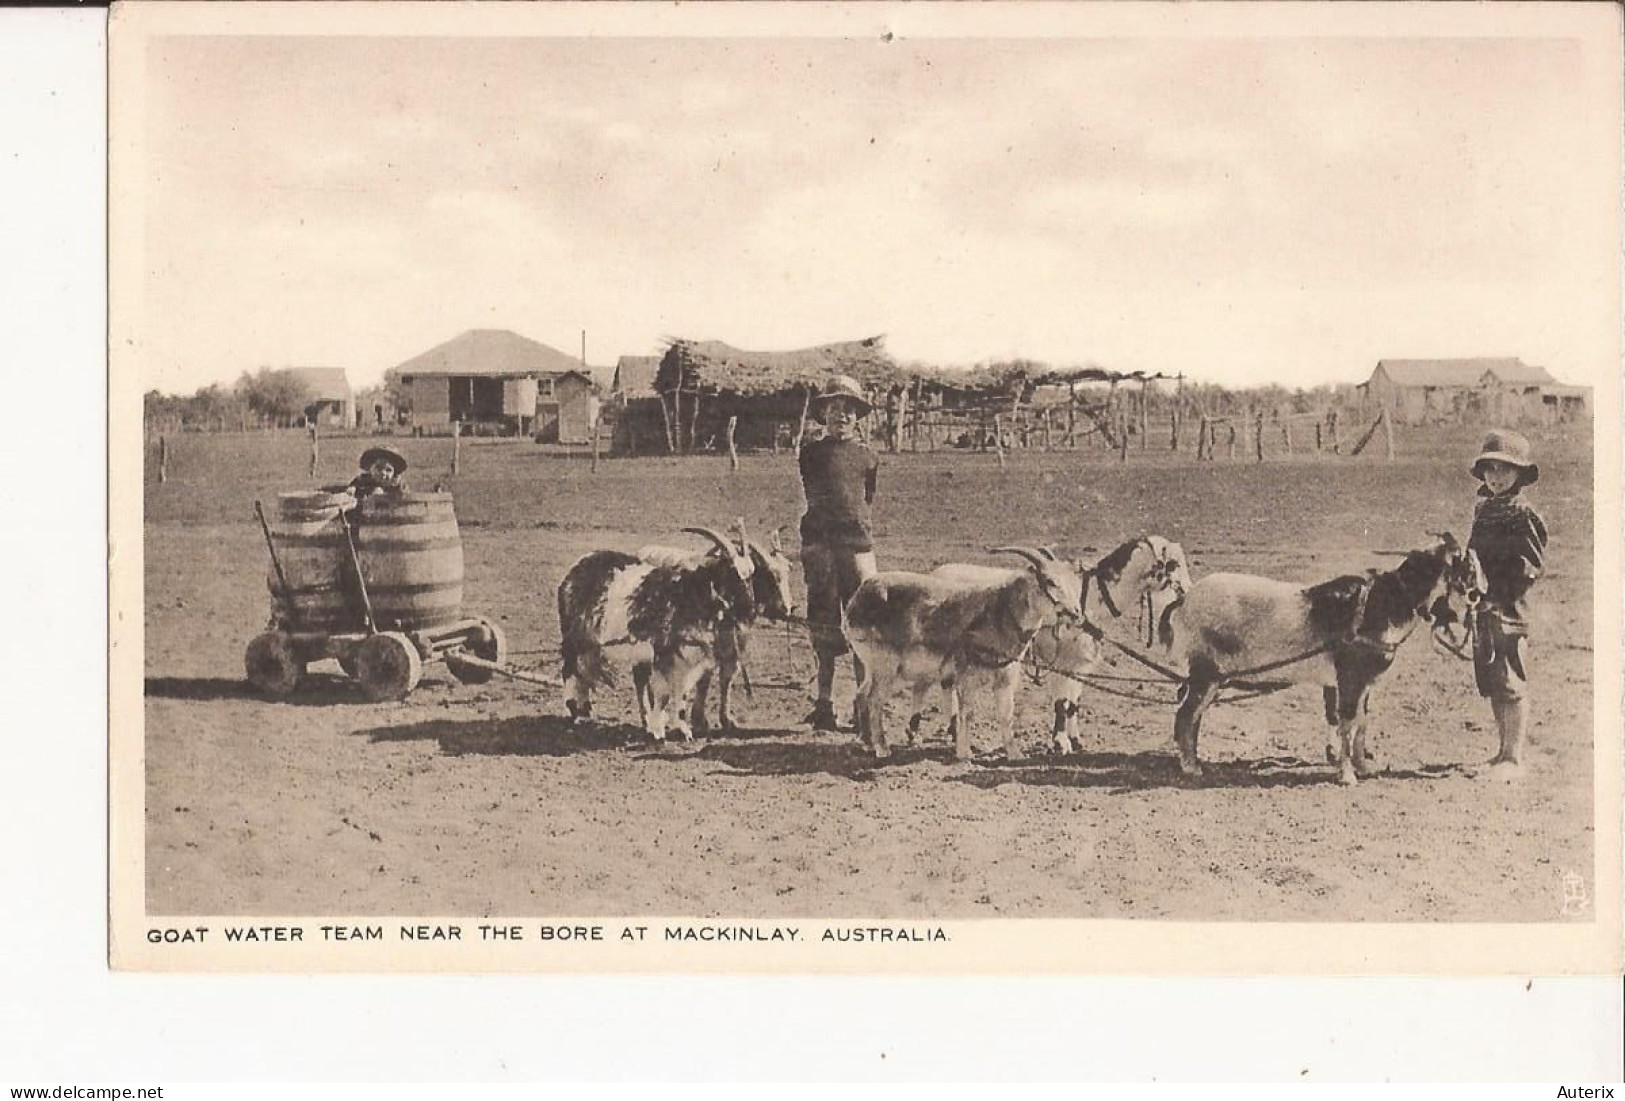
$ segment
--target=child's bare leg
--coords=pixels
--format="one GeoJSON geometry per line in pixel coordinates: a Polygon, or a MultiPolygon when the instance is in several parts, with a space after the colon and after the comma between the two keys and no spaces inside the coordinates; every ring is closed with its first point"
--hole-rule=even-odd
{"type": "Polygon", "coordinates": [[[1499,737],[1499,750],[1491,765],[1515,768],[1522,764],[1522,753],[1526,732],[1528,712],[1527,700],[1523,698],[1492,698],[1492,706],[1496,719],[1499,737]]]}

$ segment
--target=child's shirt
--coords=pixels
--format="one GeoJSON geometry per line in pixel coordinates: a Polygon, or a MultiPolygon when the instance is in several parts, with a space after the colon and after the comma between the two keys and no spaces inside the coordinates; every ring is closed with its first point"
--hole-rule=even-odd
{"type": "Polygon", "coordinates": [[[1500,614],[1504,627],[1527,627],[1527,593],[1544,568],[1544,552],[1547,542],[1547,529],[1540,515],[1524,500],[1516,489],[1500,495],[1491,494],[1486,486],[1479,490],[1480,501],[1476,507],[1468,548],[1477,553],[1487,584],[1486,602],[1500,614]]]}
{"type": "Polygon", "coordinates": [[[799,464],[807,505],[800,527],[802,542],[835,546],[857,553],[873,550],[870,507],[875,496],[878,461],[869,447],[855,440],[839,440],[826,437],[805,444],[800,451],[799,464]]]}

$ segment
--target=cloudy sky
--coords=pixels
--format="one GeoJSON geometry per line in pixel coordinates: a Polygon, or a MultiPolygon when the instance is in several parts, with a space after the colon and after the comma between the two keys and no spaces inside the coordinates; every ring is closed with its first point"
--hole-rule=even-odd
{"type": "Polygon", "coordinates": [[[896,357],[954,364],[1010,356],[1192,374],[1236,383],[1361,381],[1379,357],[1518,355],[1581,382],[1611,367],[1618,330],[1617,112],[1566,38],[643,39],[287,37],[159,37],[148,45],[142,154],[145,285],[140,327],[146,385],[180,392],[263,365],[342,365],[356,384],[470,327],[507,328],[575,354],[584,328],[591,363],[657,351],[666,337],[717,338],[748,348],[788,348],[884,333],[896,357]]]}

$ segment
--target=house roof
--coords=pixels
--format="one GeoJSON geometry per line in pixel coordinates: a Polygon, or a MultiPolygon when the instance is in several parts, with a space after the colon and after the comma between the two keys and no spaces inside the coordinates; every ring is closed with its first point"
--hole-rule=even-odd
{"type": "Polygon", "coordinates": [[[401,364],[397,369],[400,376],[478,376],[506,378],[556,376],[566,372],[583,370],[579,360],[555,349],[507,330],[477,329],[468,331],[401,364]]]}
{"type": "Polygon", "coordinates": [[[1538,377],[1529,381],[1552,381],[1542,368],[1532,368],[1515,357],[1487,358],[1414,359],[1382,359],[1376,367],[1383,370],[1394,384],[1405,386],[1476,387],[1481,383],[1485,374],[1492,371],[1503,381],[1523,381],[1529,372],[1538,372],[1538,377]]]}
{"type": "Polygon", "coordinates": [[[655,379],[655,389],[664,394],[680,386],[685,390],[701,389],[759,395],[822,386],[832,375],[847,374],[869,389],[907,381],[907,377],[884,349],[882,336],[783,352],[745,351],[717,341],[674,340],[660,360],[655,379]]]}
{"type": "Polygon", "coordinates": [[[329,401],[350,401],[353,397],[352,390],[343,368],[322,367],[292,367],[287,369],[288,373],[301,381],[310,392],[314,400],[329,401]]]}
{"type": "Polygon", "coordinates": [[[1506,383],[1556,385],[1557,382],[1544,367],[1522,363],[1521,360],[1513,359],[1489,368],[1499,382],[1506,383]]]}
{"type": "Polygon", "coordinates": [[[629,398],[652,397],[656,395],[655,380],[662,357],[654,355],[642,356],[623,355],[618,359],[611,386],[612,392],[623,394],[629,398]]]}

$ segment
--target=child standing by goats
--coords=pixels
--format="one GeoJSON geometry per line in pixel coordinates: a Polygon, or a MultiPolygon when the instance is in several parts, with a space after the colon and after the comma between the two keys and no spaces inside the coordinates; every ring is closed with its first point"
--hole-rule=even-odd
{"type": "Polygon", "coordinates": [[[1477,554],[1485,577],[1486,592],[1476,626],[1474,649],[1475,676],[1479,693],[1490,700],[1499,733],[1499,750],[1491,764],[1501,769],[1520,766],[1528,719],[1526,664],[1530,589],[1543,572],[1547,530],[1541,517],[1521,496],[1522,487],[1535,483],[1539,474],[1528,439],[1516,433],[1498,429],[1489,433],[1470,471],[1482,482],[1468,547],[1477,554]]]}
{"type": "MultiPolygon", "coordinates": [[[[807,508],[800,525],[802,562],[808,590],[808,616],[812,643],[817,660],[817,695],[812,712],[803,720],[818,731],[838,730],[831,697],[837,659],[848,650],[842,623],[844,607],[864,579],[876,572],[870,512],[875,495],[878,462],[872,451],[856,438],[857,421],[872,409],[857,381],[844,375],[834,378],[815,399],[814,414],[826,431],[821,438],[804,444],[799,455],[799,467],[807,508]]],[[[854,655],[855,676],[861,681],[862,669],[854,655]]]]}

